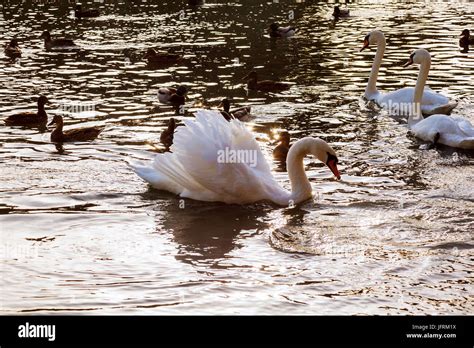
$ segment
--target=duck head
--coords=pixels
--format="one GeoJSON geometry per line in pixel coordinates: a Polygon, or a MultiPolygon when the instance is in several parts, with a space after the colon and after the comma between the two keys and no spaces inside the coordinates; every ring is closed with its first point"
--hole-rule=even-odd
{"type": "Polygon", "coordinates": [[[468,29],[464,29],[461,34],[460,36],[463,37],[469,38],[470,36],[470,31],[468,29]]]}
{"type": "Polygon", "coordinates": [[[168,130],[173,131],[176,127],[176,120],[174,118],[170,118],[168,124],[168,130]]]}
{"type": "Polygon", "coordinates": [[[46,96],[41,95],[38,99],[38,106],[44,106],[46,104],[50,104],[50,103],[46,96]]]}
{"type": "Polygon", "coordinates": [[[218,107],[222,107],[225,112],[229,112],[230,108],[230,102],[227,98],[223,98],[221,102],[218,107]]]}
{"type": "Polygon", "coordinates": [[[256,71],[251,71],[250,73],[243,78],[243,80],[254,80],[256,81],[258,76],[256,71]]]}
{"type": "Polygon", "coordinates": [[[14,48],[18,48],[19,46],[18,41],[16,39],[12,39],[9,44],[10,47],[14,48]]]}
{"type": "Polygon", "coordinates": [[[271,23],[269,27],[270,31],[274,32],[278,30],[279,26],[278,23],[271,23]]]}
{"type": "Polygon", "coordinates": [[[49,126],[50,126],[54,124],[59,125],[57,126],[62,126],[63,124],[63,120],[62,116],[58,115],[55,115],[52,120],[48,125],[49,126]]]}
{"type": "Polygon", "coordinates": [[[281,131],[279,138],[281,143],[286,146],[288,147],[290,143],[290,136],[289,132],[285,131],[283,131],[282,133],[281,131]]]}
{"type": "Polygon", "coordinates": [[[47,31],[44,31],[40,37],[40,39],[49,40],[51,40],[51,36],[50,32],[46,30],[47,31]]]}
{"type": "Polygon", "coordinates": [[[181,85],[177,88],[176,93],[179,96],[183,96],[187,93],[187,89],[186,87],[181,85]]]}
{"type": "Polygon", "coordinates": [[[339,17],[341,12],[339,6],[334,6],[334,10],[333,15],[335,17],[339,17]]]}

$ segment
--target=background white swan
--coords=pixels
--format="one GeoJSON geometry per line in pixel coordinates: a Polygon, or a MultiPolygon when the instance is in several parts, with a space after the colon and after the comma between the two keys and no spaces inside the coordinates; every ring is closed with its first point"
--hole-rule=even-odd
{"type": "MultiPolygon", "coordinates": [[[[410,114],[408,121],[409,128],[415,136],[423,140],[447,145],[453,147],[468,149],[474,149],[474,128],[468,120],[458,117],[452,117],[441,114],[437,114],[424,119],[419,108],[415,108],[415,112],[410,114]]],[[[420,70],[415,88],[414,101],[414,105],[420,105],[421,98],[428,74],[431,63],[431,57],[428,51],[424,49],[417,49],[411,54],[410,59],[405,65],[405,67],[414,63],[420,64],[420,70]]]]}
{"type": "MultiPolygon", "coordinates": [[[[377,90],[376,84],[381,63],[383,58],[386,45],[384,33],[378,30],[374,30],[367,35],[364,40],[364,44],[361,51],[372,45],[376,45],[377,49],[370,75],[364,96],[369,100],[375,101],[381,107],[389,109],[394,113],[402,115],[408,115],[407,106],[412,104],[414,93],[414,87],[406,87],[387,93],[382,93],[377,90]]],[[[427,86],[423,92],[421,108],[422,113],[426,115],[430,115],[438,113],[445,114],[449,114],[458,104],[454,102],[450,102],[449,98],[433,91],[427,86]]]]}
{"type": "Polygon", "coordinates": [[[292,192],[285,191],[275,180],[256,140],[244,124],[237,120],[226,121],[217,110],[199,110],[194,120],[184,120],[185,127],[178,127],[174,135],[174,143],[171,148],[171,153],[158,154],[149,164],[131,163],[133,170],[143,179],[158,189],[169,191],[178,195],[196,200],[243,204],[266,200],[271,201],[279,205],[286,206],[292,203],[297,204],[312,197],[312,189],[304,170],[303,157],[308,154],[312,154],[328,166],[337,178],[340,178],[337,166],[337,158],[333,149],[322,139],[307,137],[296,142],[290,149],[287,160],[287,166],[292,192]],[[238,151],[245,150],[244,154],[255,156],[255,161],[235,163],[220,163],[219,157],[222,151],[238,151]]]}

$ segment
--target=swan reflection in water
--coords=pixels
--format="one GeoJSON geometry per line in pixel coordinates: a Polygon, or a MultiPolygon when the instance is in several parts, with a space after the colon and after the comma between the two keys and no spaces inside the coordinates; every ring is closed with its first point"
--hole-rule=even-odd
{"type": "Polygon", "coordinates": [[[159,233],[169,233],[174,241],[178,246],[178,251],[176,255],[176,259],[183,262],[193,264],[209,261],[213,263],[217,260],[225,258],[235,249],[241,247],[241,240],[259,234],[270,226],[265,220],[268,214],[272,211],[272,206],[265,204],[260,204],[245,206],[203,202],[186,199],[170,198],[170,194],[151,189],[143,196],[148,200],[157,200],[157,195],[165,197],[168,203],[165,207],[161,204],[157,205],[156,219],[159,233]]]}

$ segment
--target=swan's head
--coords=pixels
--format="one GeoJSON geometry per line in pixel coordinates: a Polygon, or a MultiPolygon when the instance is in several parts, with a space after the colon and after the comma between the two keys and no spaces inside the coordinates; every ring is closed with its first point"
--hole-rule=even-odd
{"type": "Polygon", "coordinates": [[[312,142],[310,146],[310,151],[315,157],[328,166],[337,179],[341,177],[337,167],[338,161],[337,155],[330,145],[323,140],[318,138],[312,138],[312,142]]]}
{"type": "Polygon", "coordinates": [[[465,37],[469,38],[470,36],[470,31],[468,29],[464,29],[461,34],[461,37],[465,37]]]}
{"type": "Polygon", "coordinates": [[[377,45],[378,42],[386,40],[385,39],[384,33],[379,30],[374,30],[370,32],[370,33],[366,35],[364,39],[363,46],[360,51],[361,52],[365,49],[370,47],[370,45],[377,45]]]}
{"type": "Polygon", "coordinates": [[[403,65],[403,67],[408,67],[409,65],[416,64],[420,64],[423,62],[427,61],[431,62],[431,58],[430,54],[427,50],[423,49],[418,49],[414,51],[413,51],[410,56],[408,62],[403,65]]]}

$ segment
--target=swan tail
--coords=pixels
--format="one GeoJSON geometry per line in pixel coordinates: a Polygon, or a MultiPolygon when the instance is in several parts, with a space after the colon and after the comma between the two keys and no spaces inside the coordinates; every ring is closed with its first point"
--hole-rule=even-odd
{"type": "Polygon", "coordinates": [[[157,189],[161,190],[165,190],[176,194],[180,194],[183,190],[182,187],[177,184],[163,173],[156,168],[152,165],[137,161],[128,161],[129,167],[142,179],[147,182],[152,186],[157,189]]]}

